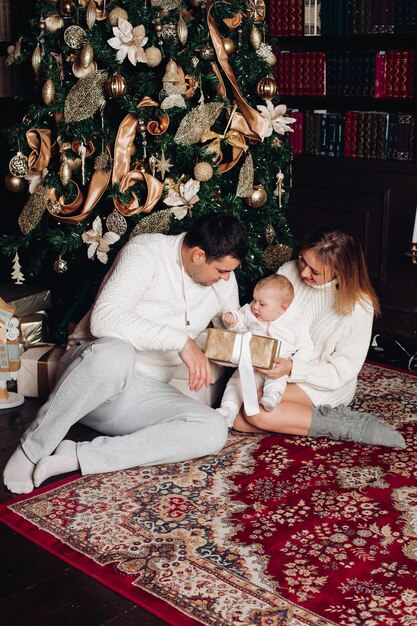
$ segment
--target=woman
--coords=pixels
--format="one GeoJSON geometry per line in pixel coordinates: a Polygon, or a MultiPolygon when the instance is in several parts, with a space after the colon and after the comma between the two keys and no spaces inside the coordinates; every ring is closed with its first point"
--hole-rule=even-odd
{"type": "Polygon", "coordinates": [[[295,292],[294,306],[298,306],[307,319],[314,347],[313,358],[308,362],[297,358],[297,353],[290,359],[276,359],[272,370],[258,369],[260,373],[274,379],[286,375],[290,378],[281,403],[270,412],[261,409],[259,413],[250,417],[240,412],[234,421],[233,428],[243,432],[271,432],[357,441],[365,443],[405,448],[405,441],[399,432],[370,414],[351,411],[344,406],[352,401],[356,388],[358,375],[365,360],[370,341],[374,314],[379,314],[378,299],[370,283],[362,249],[356,238],[337,228],[324,226],[304,239],[298,259],[285,264],[277,271],[292,282],[295,292]]]}

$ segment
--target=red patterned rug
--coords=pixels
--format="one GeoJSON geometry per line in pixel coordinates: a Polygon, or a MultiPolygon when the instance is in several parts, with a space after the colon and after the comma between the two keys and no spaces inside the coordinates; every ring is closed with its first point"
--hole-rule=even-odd
{"type": "Polygon", "coordinates": [[[375,365],[365,364],[353,407],[371,411],[401,430],[408,441],[406,450],[296,437],[231,434],[227,445],[219,455],[173,465],[141,468],[63,481],[4,505],[0,519],[31,540],[173,625],[248,626],[415,626],[417,622],[417,417],[416,376],[375,365]]]}

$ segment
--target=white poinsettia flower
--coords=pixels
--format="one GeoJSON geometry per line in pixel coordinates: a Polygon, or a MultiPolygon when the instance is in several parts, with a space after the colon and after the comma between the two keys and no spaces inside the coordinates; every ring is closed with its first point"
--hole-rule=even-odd
{"type": "Polygon", "coordinates": [[[271,136],[273,132],[283,135],[287,132],[295,132],[289,125],[297,121],[295,118],[287,117],[285,116],[286,110],[286,105],[282,104],[275,107],[270,99],[266,101],[266,106],[262,105],[257,105],[257,108],[263,117],[267,120],[268,124],[264,137],[268,137],[271,136]]]}
{"type": "Polygon", "coordinates": [[[48,170],[49,169],[45,168],[40,172],[34,170],[30,170],[24,177],[29,183],[29,193],[32,194],[36,188],[46,176],[48,174],[48,170]]]}
{"type": "Polygon", "coordinates": [[[149,40],[145,33],[145,27],[141,25],[134,27],[125,19],[119,17],[117,26],[113,27],[113,31],[114,37],[106,41],[113,48],[117,50],[116,59],[119,63],[123,62],[127,56],[130,62],[134,65],[138,62],[146,63],[146,56],[143,48],[149,40]]]}
{"type": "Polygon", "coordinates": [[[171,189],[168,196],[164,199],[164,203],[172,208],[172,213],[177,220],[181,220],[186,216],[188,212],[191,212],[193,206],[199,199],[197,194],[200,188],[200,182],[190,178],[187,182],[179,185],[179,189],[171,189]]]}
{"type": "Polygon", "coordinates": [[[105,264],[108,262],[108,253],[110,249],[110,246],[119,240],[120,236],[113,232],[109,231],[102,235],[102,224],[101,219],[98,215],[93,222],[92,227],[90,230],[84,232],[81,236],[84,243],[89,245],[87,253],[89,259],[93,259],[94,255],[96,254],[99,261],[105,264]]]}

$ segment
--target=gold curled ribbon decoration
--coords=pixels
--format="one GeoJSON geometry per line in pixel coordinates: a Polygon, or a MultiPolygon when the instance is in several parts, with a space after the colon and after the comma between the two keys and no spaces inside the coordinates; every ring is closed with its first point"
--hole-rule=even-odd
{"type": "Polygon", "coordinates": [[[241,93],[234,73],[229,61],[227,53],[225,49],[223,41],[218,28],[211,13],[216,2],[207,9],[207,22],[213,46],[218,60],[231,86],[232,91],[236,101],[249,127],[253,134],[252,138],[258,140],[262,140],[266,133],[268,125],[267,120],[259,113],[252,108],[246,101],[241,93]]]}
{"type": "Polygon", "coordinates": [[[48,166],[51,155],[51,131],[48,129],[31,129],[26,132],[26,137],[28,144],[32,151],[28,158],[29,169],[41,172],[48,166]]]}
{"type": "MultiPolygon", "coordinates": [[[[126,191],[138,181],[142,180],[146,183],[148,192],[144,205],[140,205],[136,195],[132,191],[132,198],[127,204],[122,202],[119,198],[114,198],[114,204],[116,208],[122,215],[127,216],[133,215],[142,212],[149,213],[154,207],[162,196],[164,185],[160,181],[150,174],[137,170],[130,170],[131,149],[133,145],[136,135],[138,123],[138,118],[134,115],[129,113],[122,121],[119,127],[114,148],[114,154],[112,184],[118,183],[121,194],[126,191]]],[[[169,122],[169,118],[164,121],[165,116],[161,114],[158,118],[163,128],[159,127],[159,132],[157,126],[151,126],[153,134],[162,134],[166,129],[169,122]]],[[[148,97],[144,97],[137,106],[139,108],[146,106],[159,106],[157,102],[148,97]]],[[[149,131],[149,124],[159,124],[153,120],[146,125],[149,131]]]]}
{"type": "MultiPolygon", "coordinates": [[[[111,173],[111,169],[95,170],[92,176],[85,202],[83,195],[77,184],[73,181],[70,181],[75,185],[77,192],[77,198],[71,203],[66,205],[64,196],[59,197],[55,188],[49,189],[47,204],[47,210],[55,220],[69,224],[77,224],[87,218],[103,195],[110,181],[111,173]],[[74,215],[82,204],[82,209],[78,214],[74,215]]],[[[110,151],[108,147],[106,149],[110,157],[110,151]]]]}
{"type": "Polygon", "coordinates": [[[95,153],[96,149],[94,145],[91,141],[88,141],[84,143],[77,139],[74,139],[71,144],[71,148],[74,153],[78,154],[78,151],[82,144],[86,147],[85,158],[89,158],[91,156],[95,153]]]}

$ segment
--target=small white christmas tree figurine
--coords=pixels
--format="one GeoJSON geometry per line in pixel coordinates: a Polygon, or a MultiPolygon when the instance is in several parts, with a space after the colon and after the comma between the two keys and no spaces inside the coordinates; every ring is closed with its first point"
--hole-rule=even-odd
{"type": "Polygon", "coordinates": [[[20,262],[18,254],[18,252],[17,251],[13,259],[13,270],[11,274],[11,278],[14,280],[15,284],[22,284],[25,280],[24,276],[21,270],[20,262]]]}

